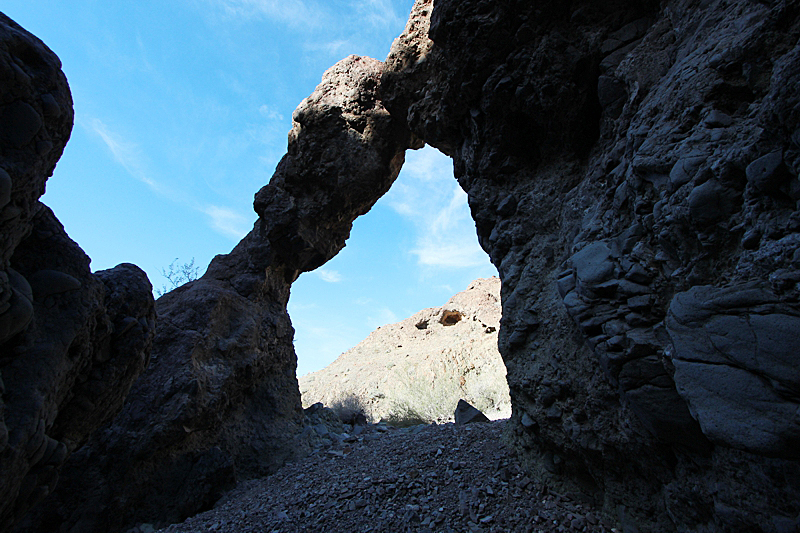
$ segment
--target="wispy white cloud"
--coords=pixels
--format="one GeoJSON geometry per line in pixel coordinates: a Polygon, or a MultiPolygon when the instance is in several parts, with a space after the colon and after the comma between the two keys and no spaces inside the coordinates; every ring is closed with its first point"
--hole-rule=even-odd
{"type": "Polygon", "coordinates": [[[401,28],[404,26],[408,13],[399,13],[389,0],[357,0],[351,3],[360,23],[369,25],[376,28],[390,28],[397,27],[401,28]]]}
{"type": "Polygon", "coordinates": [[[337,283],[342,281],[342,275],[338,271],[320,268],[319,268],[313,272],[325,282],[332,283],[337,283]]]}
{"type": "Polygon", "coordinates": [[[75,120],[86,129],[99,136],[111,153],[114,160],[124,168],[130,175],[146,184],[158,192],[163,192],[163,187],[150,176],[146,170],[145,156],[138,144],[129,141],[110,129],[104,122],[96,118],[88,118],[79,115],[75,120]]]}
{"type": "Polygon", "coordinates": [[[423,238],[417,247],[411,253],[417,256],[419,264],[426,266],[444,268],[461,268],[481,266],[486,262],[486,254],[479,246],[466,242],[444,242],[439,238],[423,238]]]}
{"type": "Polygon", "coordinates": [[[321,48],[331,56],[343,57],[346,56],[348,52],[352,51],[355,47],[351,40],[341,39],[340,40],[336,40],[325,43],[321,48]]]}
{"type": "Polygon", "coordinates": [[[420,151],[407,153],[407,161],[400,178],[387,195],[388,203],[395,211],[413,222],[416,229],[415,244],[411,251],[420,266],[453,269],[479,266],[486,263],[486,254],[478,244],[474,226],[467,202],[467,196],[454,179],[451,161],[433,148],[427,147],[420,151]]]}
{"type": "Polygon", "coordinates": [[[224,207],[209,205],[200,210],[210,217],[211,225],[213,229],[221,234],[238,241],[244,237],[250,230],[252,225],[252,221],[234,210],[224,207]]]}
{"type": "Polygon", "coordinates": [[[215,7],[227,16],[248,20],[259,19],[270,19],[296,28],[311,29],[338,27],[347,26],[363,30],[364,28],[382,30],[389,28],[403,29],[408,13],[398,11],[390,0],[351,0],[347,9],[334,13],[328,2],[321,0],[205,0],[207,4],[215,7]]]}
{"type": "Polygon", "coordinates": [[[303,44],[303,50],[314,54],[323,53],[330,57],[339,59],[343,58],[357,48],[356,44],[352,41],[348,39],[337,39],[333,40],[320,42],[307,42],[303,44]]]}
{"type": "Polygon", "coordinates": [[[266,104],[259,107],[259,113],[267,119],[271,120],[284,121],[284,116],[280,113],[276,107],[266,104]]]}
{"type": "Polygon", "coordinates": [[[299,303],[295,300],[290,298],[289,303],[287,307],[290,314],[291,315],[302,313],[311,310],[315,310],[319,308],[319,304],[314,301],[309,302],[299,303]]]}
{"type": "Polygon", "coordinates": [[[140,57],[140,60],[143,66],[145,71],[149,71],[151,72],[155,71],[147,56],[148,56],[144,41],[141,35],[137,30],[136,37],[136,42],[140,57]]]}
{"type": "Polygon", "coordinates": [[[220,9],[228,16],[247,19],[271,19],[295,27],[315,28],[322,25],[327,16],[320,8],[320,5],[302,0],[207,0],[211,5],[220,9]]]}
{"type": "Polygon", "coordinates": [[[415,180],[426,182],[434,181],[447,182],[451,182],[454,178],[452,160],[431,146],[425,146],[423,149],[407,152],[406,161],[403,168],[403,172],[415,180]]]}
{"type": "Polygon", "coordinates": [[[78,116],[75,121],[88,131],[97,135],[107,147],[115,161],[123,167],[129,175],[144,183],[159,195],[173,202],[203,213],[209,217],[210,227],[220,234],[237,241],[244,237],[249,231],[252,226],[252,220],[238,212],[230,208],[213,205],[204,205],[192,198],[192,195],[177,191],[151,176],[146,156],[138,144],[128,140],[110,128],[101,119],[78,116]]]}

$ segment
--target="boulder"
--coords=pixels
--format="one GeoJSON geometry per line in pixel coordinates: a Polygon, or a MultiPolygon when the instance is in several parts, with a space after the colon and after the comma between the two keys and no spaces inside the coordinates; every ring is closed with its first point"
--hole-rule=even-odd
{"type": "Polygon", "coordinates": [[[460,399],[454,412],[455,424],[459,426],[471,423],[489,422],[489,419],[479,410],[464,400],[460,399]]]}
{"type": "Polygon", "coordinates": [[[775,151],[760,157],[748,165],[746,169],[746,174],[748,182],[760,192],[771,193],[777,192],[784,181],[788,181],[788,173],[784,172],[783,158],[781,151],[775,151]]]}
{"type": "Polygon", "coordinates": [[[761,283],[751,283],[725,287],[697,286],[676,295],[670,305],[666,325],[674,346],[671,357],[675,370],[674,378],[679,391],[708,437],[719,444],[768,456],[800,459],[800,402],[789,392],[800,389],[800,373],[797,348],[800,344],[800,318],[790,306],[781,305],[778,297],[761,283]]]}

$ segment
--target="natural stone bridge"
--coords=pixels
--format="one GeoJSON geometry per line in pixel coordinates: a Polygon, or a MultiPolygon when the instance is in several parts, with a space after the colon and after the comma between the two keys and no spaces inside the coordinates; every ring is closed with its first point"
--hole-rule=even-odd
{"type": "MultiPolygon", "coordinates": [[[[31,126],[3,139],[0,182],[21,214],[3,235],[4,302],[32,301],[33,326],[1,314],[5,421],[13,438],[1,439],[3,521],[16,519],[54,486],[53,474],[70,451],[58,489],[28,528],[39,531],[62,523],[76,531],[108,531],[140,521],[174,522],[206,508],[237,478],[265,474],[303,449],[296,437],[301,417],[290,321],[285,309],[291,284],[301,272],[318,268],[342,249],[354,219],[367,212],[398,176],[406,150],[428,143],[453,158],[456,178],[468,196],[479,239],[503,281],[503,312],[499,348],[506,364],[514,412],[514,443],[533,472],[604,503],[612,516],[621,505],[643,530],[715,531],[720,530],[790,531],[800,510],[800,379],[797,348],[800,344],[800,214],[800,63],[798,3],[734,1],[557,2],[417,0],[407,27],[385,62],[350,56],[327,71],[320,86],[294,113],[287,154],[253,203],[260,220],[231,253],[216,257],[203,277],[160,298],[151,361],[113,422],[86,436],[117,408],[123,395],[90,397],[79,373],[130,383],[131,372],[103,371],[108,361],[144,361],[152,334],[150,302],[143,298],[137,310],[93,311],[74,318],[83,324],[114,323],[107,334],[91,328],[64,338],[48,357],[87,361],[51,376],[25,377],[19,369],[36,353],[46,325],[65,318],[50,315],[47,298],[97,286],[92,309],[122,293],[109,274],[67,271],[58,261],[43,275],[33,265],[45,247],[38,241],[63,232],[36,199],[68,136],[71,114],[66,85],[50,51],[17,47],[23,31],[4,18],[4,87],[20,87],[20,69],[33,81],[23,96],[3,94],[0,121],[31,126]],[[46,405],[21,397],[37,383],[47,383],[46,405]],[[76,413],[91,421],[76,436],[76,413]],[[63,98],[54,108],[48,93],[63,98]]],[[[117,267],[132,292],[140,274],[132,267],[117,267]]]]}

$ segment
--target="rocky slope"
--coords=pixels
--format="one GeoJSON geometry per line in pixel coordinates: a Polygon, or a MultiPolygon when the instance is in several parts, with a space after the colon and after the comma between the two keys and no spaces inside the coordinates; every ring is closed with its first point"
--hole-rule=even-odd
{"type": "Polygon", "coordinates": [[[455,295],[442,307],[423,310],[400,322],[380,327],[359,344],[346,352],[325,368],[298,379],[304,408],[321,401],[325,406],[335,406],[345,413],[361,411],[374,423],[382,419],[398,422],[402,420],[428,422],[451,420],[459,399],[463,398],[492,418],[509,417],[510,402],[503,363],[496,346],[500,320],[500,280],[496,278],[474,280],[466,290],[455,295]]]}
{"type": "MultiPolygon", "coordinates": [[[[513,450],[500,443],[504,421],[458,427],[453,424],[418,426],[400,430],[383,426],[366,426],[358,436],[349,438],[342,446],[287,465],[268,478],[244,483],[226,496],[215,509],[163,530],[167,533],[214,531],[220,533],[258,532],[265,531],[285,533],[314,531],[349,532],[547,532],[565,532],[605,533],[611,531],[611,524],[576,494],[561,494],[527,476],[513,450]]],[[[133,533],[149,531],[148,525],[142,524],[133,533]]]]}

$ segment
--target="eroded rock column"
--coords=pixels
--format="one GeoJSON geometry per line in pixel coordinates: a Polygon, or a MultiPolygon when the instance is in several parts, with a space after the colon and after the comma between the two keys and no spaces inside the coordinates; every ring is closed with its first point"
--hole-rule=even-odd
{"type": "Polygon", "coordinates": [[[507,369],[516,426],[512,437],[534,471],[563,490],[598,499],[621,526],[656,531],[738,530],[779,531],[796,528],[800,485],[798,461],[796,348],[800,344],[798,294],[798,101],[798,4],[707,1],[565,3],[420,0],[388,59],[383,94],[387,108],[421,138],[454,158],[455,175],[468,195],[480,242],[498,269],[503,285],[503,315],[499,344],[507,369]]]}
{"type": "Polygon", "coordinates": [[[352,55],[328,70],[317,90],[296,109],[287,152],[270,182],[256,194],[254,207],[259,216],[252,231],[228,254],[215,257],[204,276],[158,299],[159,324],[150,367],[133,389],[119,417],[99,432],[72,461],[57,494],[46,504],[28,530],[40,530],[43,524],[60,524],[69,531],[120,531],[138,522],[162,525],[178,521],[210,507],[236,480],[267,474],[304,449],[297,437],[302,419],[292,328],[286,309],[291,284],[300,273],[321,266],[343,247],[356,217],[366,212],[390,187],[402,166],[405,150],[414,143],[404,125],[391,117],[379,99],[382,62],[352,55]]]}

